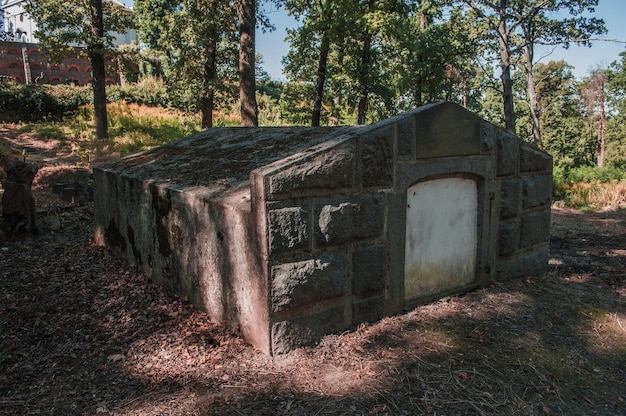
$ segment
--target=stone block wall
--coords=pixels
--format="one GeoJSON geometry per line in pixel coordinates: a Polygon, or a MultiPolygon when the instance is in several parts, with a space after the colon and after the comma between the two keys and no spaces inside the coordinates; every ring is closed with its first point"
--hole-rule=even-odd
{"type": "MultiPolygon", "coordinates": [[[[213,319],[239,325],[244,336],[261,350],[274,355],[317,342],[323,335],[339,332],[398,313],[419,304],[502,279],[543,272],[548,261],[552,162],[548,155],[452,103],[441,103],[426,106],[371,126],[330,129],[285,128],[271,129],[218,129],[203,134],[202,140],[191,138],[94,171],[98,241],[115,249],[160,281],[191,298],[197,306],[209,312],[213,319]],[[422,183],[441,179],[472,184],[471,210],[476,216],[475,248],[469,278],[456,279],[454,274],[422,291],[409,285],[407,254],[415,240],[430,238],[407,229],[409,210],[407,192],[422,183]],[[230,172],[229,159],[238,161],[230,172]],[[178,173],[183,167],[190,175],[178,173]]],[[[454,261],[456,253],[443,253],[454,261]]],[[[452,204],[445,199],[434,203],[452,204]]]]}
{"type": "Polygon", "coordinates": [[[548,261],[549,249],[550,212],[552,189],[552,160],[549,155],[498,129],[496,134],[497,146],[499,150],[497,176],[501,183],[499,224],[498,228],[497,275],[503,278],[519,277],[526,274],[537,274],[545,270],[548,261]]]}
{"type": "Polygon", "coordinates": [[[354,129],[353,137],[330,143],[296,160],[275,163],[252,172],[253,191],[264,204],[269,252],[268,257],[269,294],[272,352],[279,353],[314,342],[329,332],[340,332],[364,322],[373,322],[385,316],[402,312],[404,308],[434,299],[432,295],[408,299],[403,287],[405,272],[401,266],[404,262],[406,189],[412,184],[426,179],[450,176],[468,176],[476,179],[479,185],[481,227],[478,271],[473,283],[445,287],[435,298],[486,284],[491,280],[541,272],[546,266],[548,257],[552,164],[549,156],[453,104],[447,103],[426,107],[368,127],[354,129]]]}

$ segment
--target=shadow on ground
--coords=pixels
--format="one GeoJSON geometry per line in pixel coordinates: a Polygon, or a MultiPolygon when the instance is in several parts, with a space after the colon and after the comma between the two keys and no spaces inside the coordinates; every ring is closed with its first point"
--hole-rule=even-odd
{"type": "Polygon", "coordinates": [[[468,415],[500,414],[529,415],[626,415],[626,281],[626,213],[585,213],[554,208],[550,271],[544,276],[499,282],[490,287],[416,308],[407,314],[360,327],[349,333],[325,337],[320,345],[270,359],[243,343],[234,330],[211,323],[203,313],[194,311],[184,298],[176,297],[91,242],[93,218],[92,206],[58,206],[61,228],[14,240],[0,239],[0,373],[0,414],[97,415],[416,415],[423,414],[468,415]]]}

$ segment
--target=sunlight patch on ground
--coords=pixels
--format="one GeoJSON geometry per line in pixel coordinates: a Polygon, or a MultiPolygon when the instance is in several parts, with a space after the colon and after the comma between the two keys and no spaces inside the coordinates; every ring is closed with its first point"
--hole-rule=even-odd
{"type": "Polygon", "coordinates": [[[614,249],[606,252],[607,255],[610,256],[622,257],[626,257],[626,250],[622,249],[614,249]]]}
{"type": "Polygon", "coordinates": [[[582,334],[587,340],[587,344],[590,351],[600,355],[617,355],[626,353],[626,313],[594,313],[590,312],[585,314],[593,319],[589,323],[589,328],[582,334]]]}

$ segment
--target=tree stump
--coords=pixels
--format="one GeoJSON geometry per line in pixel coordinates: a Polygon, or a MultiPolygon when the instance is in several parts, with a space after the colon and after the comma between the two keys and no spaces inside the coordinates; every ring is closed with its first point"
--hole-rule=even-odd
{"type": "Polygon", "coordinates": [[[2,217],[3,227],[11,236],[22,232],[29,232],[35,234],[38,232],[36,221],[35,199],[31,189],[33,180],[39,169],[37,165],[27,162],[17,161],[9,164],[5,169],[6,173],[6,177],[2,182],[4,193],[2,197],[2,217]]]}

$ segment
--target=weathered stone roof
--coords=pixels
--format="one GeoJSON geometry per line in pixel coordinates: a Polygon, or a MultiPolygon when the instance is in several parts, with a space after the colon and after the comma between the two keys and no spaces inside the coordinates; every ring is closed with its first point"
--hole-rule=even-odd
{"type": "Polygon", "coordinates": [[[158,184],[180,188],[212,188],[212,193],[239,186],[248,181],[251,171],[319,144],[349,135],[356,127],[279,127],[249,128],[235,127],[233,128],[213,128],[179,140],[100,166],[101,170],[112,171],[128,176],[158,184]]]}

